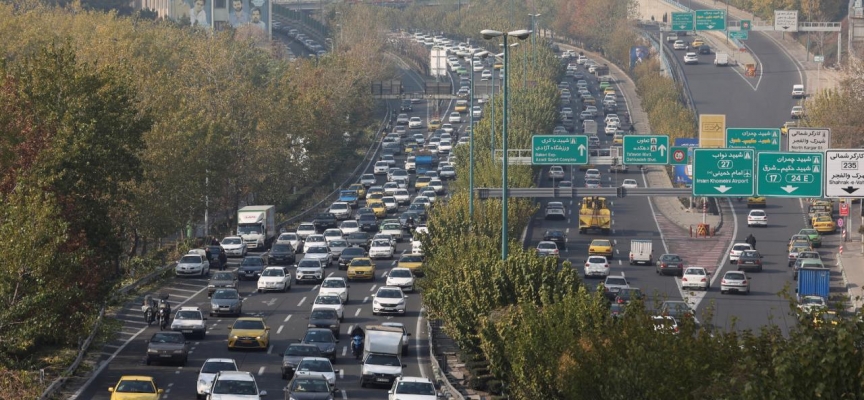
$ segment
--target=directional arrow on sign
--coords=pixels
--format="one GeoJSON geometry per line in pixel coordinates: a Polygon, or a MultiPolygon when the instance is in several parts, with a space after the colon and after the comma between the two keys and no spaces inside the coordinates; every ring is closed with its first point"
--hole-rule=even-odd
{"type": "Polygon", "coordinates": [[[728,187],[724,185],[719,186],[714,188],[721,193],[724,193],[729,190],[733,188],[732,187],[728,187]]]}
{"type": "Polygon", "coordinates": [[[780,188],[790,194],[794,191],[798,189],[798,187],[794,187],[790,185],[785,186],[780,188]]]}
{"type": "Polygon", "coordinates": [[[781,27],[785,30],[787,30],[790,28],[787,26],[783,26],[781,27]]]}
{"type": "Polygon", "coordinates": [[[580,156],[584,155],[585,151],[585,146],[580,144],[580,146],[578,146],[578,148],[580,156]]]}
{"type": "Polygon", "coordinates": [[[658,146],[658,150],[660,153],[661,157],[664,156],[665,156],[666,149],[667,149],[665,145],[661,144],[662,145],[658,146]]]}
{"type": "Polygon", "coordinates": [[[851,194],[857,191],[860,188],[851,187],[853,186],[849,186],[845,188],[843,188],[841,189],[849,194],[851,194]]]}

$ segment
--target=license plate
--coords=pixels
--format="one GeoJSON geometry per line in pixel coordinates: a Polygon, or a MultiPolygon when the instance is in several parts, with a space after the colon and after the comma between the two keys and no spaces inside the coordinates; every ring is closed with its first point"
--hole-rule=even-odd
{"type": "Polygon", "coordinates": [[[394,311],[397,309],[393,308],[384,308],[385,311],[394,311]]]}
{"type": "Polygon", "coordinates": [[[194,331],[190,330],[182,330],[182,333],[191,333],[194,331]]]}
{"type": "Polygon", "coordinates": [[[169,358],[172,356],[169,354],[163,354],[161,355],[160,356],[160,357],[165,358],[169,358]]]}
{"type": "Polygon", "coordinates": [[[389,382],[389,379],[385,378],[377,378],[376,381],[381,382],[389,382]]]}

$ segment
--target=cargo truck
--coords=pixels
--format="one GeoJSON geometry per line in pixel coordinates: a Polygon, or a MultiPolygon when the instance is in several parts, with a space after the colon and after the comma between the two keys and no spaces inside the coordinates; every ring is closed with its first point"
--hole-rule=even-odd
{"type": "Polygon", "coordinates": [[[727,66],[728,64],[728,56],[730,56],[726,53],[721,53],[717,52],[715,56],[714,65],[717,66],[727,66]]]}
{"type": "Polygon", "coordinates": [[[589,136],[596,135],[598,131],[598,125],[596,121],[594,120],[589,120],[587,119],[583,121],[583,132],[584,134],[589,136]]]}
{"type": "Polygon", "coordinates": [[[425,151],[418,153],[415,157],[415,169],[417,176],[423,176],[427,171],[431,171],[436,169],[438,161],[438,156],[425,151]]]}
{"type": "Polygon", "coordinates": [[[390,387],[397,378],[402,376],[403,366],[401,355],[403,344],[403,331],[399,328],[380,325],[367,325],[365,329],[365,334],[363,354],[363,361],[361,369],[361,388],[370,385],[380,385],[390,387]]]}
{"type": "Polygon", "coordinates": [[[802,268],[798,270],[798,276],[796,293],[799,302],[806,296],[818,296],[823,298],[827,305],[830,287],[830,270],[826,268],[802,268]]]}
{"type": "Polygon", "coordinates": [[[629,264],[632,265],[641,263],[649,265],[653,265],[653,250],[652,246],[653,244],[651,240],[631,240],[631,246],[629,258],[629,264]]]}
{"type": "Polygon", "coordinates": [[[275,212],[275,206],[271,205],[264,205],[262,206],[247,206],[238,210],[237,227],[237,235],[241,237],[246,244],[248,249],[267,249],[276,237],[275,212]]]}

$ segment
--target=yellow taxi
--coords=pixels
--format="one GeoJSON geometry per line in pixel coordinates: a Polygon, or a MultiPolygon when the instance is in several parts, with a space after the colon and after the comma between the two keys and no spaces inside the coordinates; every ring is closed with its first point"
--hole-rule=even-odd
{"type": "Polygon", "coordinates": [[[257,317],[242,317],[235,320],[228,335],[228,350],[242,348],[268,349],[269,345],[269,333],[270,329],[266,324],[263,318],[257,317]]]}
{"type": "Polygon", "coordinates": [[[404,146],[403,152],[407,154],[412,154],[418,151],[419,147],[416,143],[411,143],[413,144],[408,144],[404,146]]]}
{"type": "Polygon", "coordinates": [[[429,131],[433,131],[441,128],[441,123],[440,119],[435,118],[435,119],[430,120],[428,124],[428,129],[429,131]]]}
{"type": "Polygon", "coordinates": [[[697,38],[693,40],[690,47],[697,48],[700,46],[704,45],[704,41],[700,38],[697,38]]]}
{"type": "Polygon", "coordinates": [[[623,135],[619,134],[615,134],[613,138],[613,144],[616,144],[623,145],[623,135]]]}
{"type": "Polygon", "coordinates": [[[357,192],[359,199],[364,199],[366,196],[366,188],[362,184],[356,183],[358,184],[353,184],[349,186],[347,190],[353,190],[357,192]]]}
{"type": "Polygon", "coordinates": [[[788,245],[788,252],[794,247],[806,247],[808,251],[812,251],[812,244],[809,239],[810,238],[804,237],[802,238],[803,235],[794,235],[791,239],[788,245]]]}
{"type": "Polygon", "coordinates": [[[454,107],[454,111],[458,112],[463,113],[468,111],[468,107],[469,105],[467,100],[457,100],[457,101],[454,107]]]}
{"type": "Polygon", "coordinates": [[[831,233],[836,230],[836,226],[834,221],[831,216],[822,215],[816,217],[813,221],[813,227],[817,232],[822,233],[831,233]]]}
{"type": "Polygon", "coordinates": [[[596,100],[593,96],[582,100],[583,105],[596,105],[596,100]]]}
{"type": "Polygon", "coordinates": [[[366,197],[367,200],[380,200],[384,197],[384,193],[375,191],[377,192],[370,192],[366,197]]]}
{"type": "Polygon", "coordinates": [[[747,207],[750,208],[765,208],[767,203],[765,197],[748,197],[747,200],[747,207]]]}
{"type": "Polygon", "coordinates": [[[364,257],[362,258],[354,258],[350,263],[347,270],[347,278],[350,282],[352,280],[363,279],[373,281],[375,277],[376,268],[374,262],[369,258],[364,257]]]}
{"type": "Polygon", "coordinates": [[[784,125],[779,129],[781,130],[781,134],[786,135],[788,134],[789,128],[796,127],[799,125],[796,121],[788,121],[784,123],[784,125]]]}
{"type": "Polygon", "coordinates": [[[501,61],[495,61],[493,65],[493,67],[495,70],[499,70],[503,68],[503,62],[501,61]]]}
{"type": "Polygon", "coordinates": [[[604,89],[604,96],[607,95],[611,94],[612,95],[616,95],[616,92],[614,88],[612,87],[606,87],[608,88],[604,89]]]}
{"type": "Polygon", "coordinates": [[[610,240],[602,239],[593,239],[589,246],[589,255],[600,255],[605,256],[610,259],[613,258],[613,244],[610,240]]]}
{"type": "Polygon", "coordinates": [[[812,322],[814,327],[818,328],[824,324],[838,325],[838,317],[836,311],[829,310],[829,311],[818,312],[814,314],[812,322]]]}
{"type": "Polygon", "coordinates": [[[107,389],[112,393],[110,399],[113,400],[158,400],[165,390],[158,387],[153,377],[136,375],[125,375],[120,377],[118,383],[114,386],[107,389]]]}
{"type": "Polygon", "coordinates": [[[410,270],[417,276],[423,276],[423,266],[424,260],[422,254],[406,253],[401,256],[398,261],[397,268],[406,268],[410,270]]]}
{"type": "Polygon", "coordinates": [[[387,216],[387,211],[386,206],[382,200],[378,199],[373,199],[371,200],[367,200],[367,207],[373,210],[376,217],[381,218],[387,216]]]}
{"type": "Polygon", "coordinates": [[[428,187],[430,182],[431,182],[431,177],[427,176],[419,176],[415,181],[415,186],[414,184],[415,190],[419,191],[422,189],[428,187]]]}
{"type": "Polygon", "coordinates": [[[824,209],[822,210],[829,213],[833,213],[834,210],[833,201],[829,200],[817,200],[812,203],[812,206],[818,209],[824,209]]]}

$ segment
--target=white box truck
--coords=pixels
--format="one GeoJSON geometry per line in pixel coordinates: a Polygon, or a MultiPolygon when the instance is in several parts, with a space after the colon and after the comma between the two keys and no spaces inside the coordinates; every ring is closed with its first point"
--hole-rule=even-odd
{"type": "Polygon", "coordinates": [[[361,388],[370,385],[380,385],[390,387],[397,378],[402,376],[402,372],[404,367],[401,358],[403,335],[402,329],[380,325],[370,325],[365,327],[365,334],[363,354],[363,361],[361,369],[361,388]]]}
{"type": "Polygon", "coordinates": [[[728,65],[728,61],[729,55],[726,53],[722,53],[718,52],[715,56],[714,65],[717,66],[726,66],[728,65]]]}
{"type": "Polygon", "coordinates": [[[635,240],[631,240],[631,247],[629,257],[629,264],[633,265],[641,263],[648,265],[653,265],[653,255],[652,240],[635,240]]]}
{"type": "Polygon", "coordinates": [[[261,206],[247,206],[238,210],[237,227],[237,235],[241,237],[246,244],[248,249],[264,249],[268,248],[276,236],[275,211],[275,206],[271,205],[265,205],[261,206]]]}
{"type": "Polygon", "coordinates": [[[598,131],[598,125],[596,121],[587,119],[583,121],[583,133],[589,136],[596,135],[598,131]]]}

